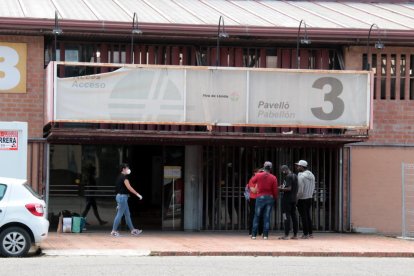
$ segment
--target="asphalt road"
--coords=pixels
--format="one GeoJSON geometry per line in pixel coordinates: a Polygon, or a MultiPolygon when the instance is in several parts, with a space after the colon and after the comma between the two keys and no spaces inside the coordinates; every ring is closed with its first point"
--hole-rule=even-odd
{"type": "Polygon", "coordinates": [[[414,275],[414,258],[399,258],[327,257],[132,257],[110,256],[42,256],[38,257],[14,259],[0,258],[0,275],[40,275],[44,276],[51,275],[55,276],[70,275],[86,275],[90,276],[101,275],[221,275],[284,275],[319,275],[348,275],[390,275],[394,276],[403,275],[414,275]]]}

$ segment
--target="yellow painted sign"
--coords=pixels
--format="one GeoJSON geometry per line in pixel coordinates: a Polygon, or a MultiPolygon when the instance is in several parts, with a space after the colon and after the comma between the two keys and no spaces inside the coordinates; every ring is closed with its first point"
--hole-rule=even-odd
{"type": "Polygon", "coordinates": [[[0,42],[0,93],[26,93],[26,78],[27,56],[27,43],[14,43],[0,42]]]}

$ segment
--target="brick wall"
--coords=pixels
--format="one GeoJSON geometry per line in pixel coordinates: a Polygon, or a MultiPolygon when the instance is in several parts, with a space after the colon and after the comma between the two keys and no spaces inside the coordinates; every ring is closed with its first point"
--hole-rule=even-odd
{"type": "Polygon", "coordinates": [[[29,128],[29,138],[42,137],[43,129],[43,117],[44,77],[44,41],[43,37],[29,36],[10,36],[0,35],[0,42],[21,43],[27,43],[27,93],[0,93],[0,121],[24,121],[28,122],[29,128]]]}
{"type": "MultiPolygon", "coordinates": [[[[373,124],[373,128],[369,133],[369,137],[368,143],[379,144],[414,144],[414,100],[405,99],[407,100],[393,100],[388,98],[386,99],[378,99],[374,100],[373,124]]],[[[362,54],[366,52],[366,47],[349,47],[344,50],[346,69],[351,70],[361,70],[362,66],[362,54]]],[[[414,48],[394,47],[387,47],[386,52],[375,49],[371,49],[372,53],[380,54],[381,53],[409,54],[410,53],[414,54],[414,48]]]]}
{"type": "Polygon", "coordinates": [[[374,121],[373,128],[370,132],[370,137],[369,142],[391,144],[414,144],[414,101],[412,101],[374,100],[374,121]]]}

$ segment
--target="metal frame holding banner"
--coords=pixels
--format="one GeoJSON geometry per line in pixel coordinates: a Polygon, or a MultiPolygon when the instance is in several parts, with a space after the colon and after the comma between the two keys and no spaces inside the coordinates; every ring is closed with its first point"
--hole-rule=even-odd
{"type": "MultiPolygon", "coordinates": [[[[54,69],[54,95],[47,97],[54,100],[54,107],[51,121],[94,122],[175,124],[186,124],[232,126],[271,126],[364,129],[370,128],[372,113],[371,73],[367,71],[343,71],[245,68],[222,67],[158,66],[144,65],[123,65],[120,69],[112,72],[78,77],[58,78],[54,69]]],[[[53,62],[49,66],[60,64],[75,66],[96,66],[96,64],[59,62],[53,62]]]]}

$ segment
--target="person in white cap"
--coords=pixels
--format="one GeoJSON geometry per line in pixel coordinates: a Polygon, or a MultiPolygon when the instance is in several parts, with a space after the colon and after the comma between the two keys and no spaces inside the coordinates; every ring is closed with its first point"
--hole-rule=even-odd
{"type": "Polygon", "coordinates": [[[298,209],[301,219],[302,224],[303,232],[302,238],[306,239],[313,238],[313,230],[312,215],[311,215],[313,195],[315,187],[315,178],[312,172],[308,170],[308,164],[305,160],[301,160],[295,163],[298,173],[298,191],[297,195],[298,201],[298,209]]]}

